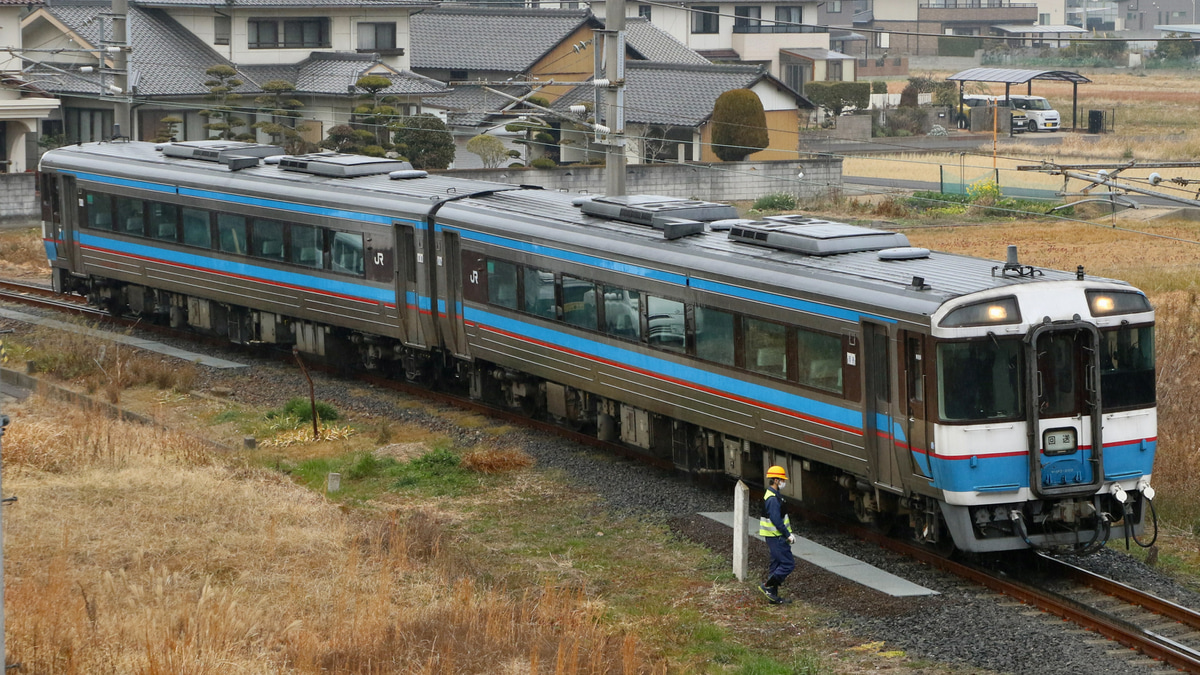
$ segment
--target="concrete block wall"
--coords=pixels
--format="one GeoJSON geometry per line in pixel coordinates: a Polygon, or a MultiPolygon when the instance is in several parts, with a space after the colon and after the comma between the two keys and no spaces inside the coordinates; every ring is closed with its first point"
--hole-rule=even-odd
{"type": "MultiPolygon", "coordinates": [[[[651,194],[716,201],[752,200],[768,194],[783,192],[794,194],[803,199],[830,195],[840,189],[842,182],[842,158],[821,156],[801,160],[632,165],[626,169],[627,192],[631,194],[651,194]]],[[[601,195],[604,191],[604,167],[572,165],[550,169],[522,169],[518,168],[450,170],[442,173],[458,177],[516,184],[533,185],[564,192],[601,195]]]]}
{"type": "Polygon", "coordinates": [[[2,173],[0,177],[0,220],[23,219],[37,216],[40,212],[36,194],[36,173],[2,173]]]}

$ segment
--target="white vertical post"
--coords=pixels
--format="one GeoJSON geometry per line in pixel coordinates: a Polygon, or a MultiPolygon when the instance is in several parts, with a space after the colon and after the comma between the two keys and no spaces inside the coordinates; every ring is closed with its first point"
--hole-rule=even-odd
{"type": "Polygon", "coordinates": [[[749,562],[749,536],[748,527],[749,501],[749,490],[747,485],[739,480],[735,487],[735,497],[733,521],[734,538],[733,543],[733,571],[738,581],[745,581],[749,562]]]}

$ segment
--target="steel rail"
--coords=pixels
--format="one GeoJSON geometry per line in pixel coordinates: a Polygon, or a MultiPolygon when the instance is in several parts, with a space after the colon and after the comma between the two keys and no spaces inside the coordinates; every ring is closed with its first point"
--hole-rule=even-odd
{"type": "MultiPolygon", "coordinates": [[[[829,515],[801,509],[801,515],[808,520],[834,526],[861,539],[925,563],[1052,614],[1189,673],[1200,673],[1200,652],[1180,643],[1070,598],[1011,579],[998,577],[994,572],[948,559],[934,551],[916,544],[893,538],[869,528],[839,520],[829,515]]],[[[1072,578],[1125,601],[1191,626],[1200,626],[1200,614],[1191,610],[1057,560],[1064,568],[1064,573],[1072,578]],[[1079,572],[1071,572],[1067,567],[1073,568],[1079,572]]]]}
{"type": "Polygon", "coordinates": [[[1147,610],[1178,622],[1188,627],[1200,630],[1200,612],[1191,609],[1154,595],[1125,585],[1053,557],[1042,555],[1042,560],[1055,569],[1055,573],[1061,577],[1069,578],[1096,590],[1129,603],[1139,605],[1147,610]]]}

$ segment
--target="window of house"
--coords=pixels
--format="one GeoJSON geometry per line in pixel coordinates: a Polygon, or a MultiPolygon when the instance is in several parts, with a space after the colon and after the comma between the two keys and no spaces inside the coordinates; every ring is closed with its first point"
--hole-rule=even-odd
{"type": "Polygon", "coordinates": [[[875,33],[875,47],[886,49],[890,48],[890,33],[883,32],[875,33]]]}
{"type": "Polygon", "coordinates": [[[396,49],[396,25],[394,21],[385,23],[358,23],[358,49],[363,51],[374,50],[391,50],[396,49]]]}
{"type": "Polygon", "coordinates": [[[652,17],[652,5],[638,5],[638,16],[644,18],[649,21],[652,17]]]}
{"type": "Polygon", "coordinates": [[[719,6],[694,6],[692,13],[692,32],[698,34],[714,34],[719,32],[719,6]]]}
{"type": "Polygon", "coordinates": [[[452,81],[466,81],[468,78],[468,70],[450,70],[449,73],[449,79],[452,81]]]}
{"type": "Polygon", "coordinates": [[[249,19],[248,24],[248,45],[251,49],[274,48],[291,48],[330,47],[329,34],[329,18],[312,18],[310,19],[249,19]]]}
{"type": "Polygon", "coordinates": [[[840,60],[831,60],[827,62],[827,81],[841,81],[843,78],[843,62],[840,60]]]}
{"type": "Polygon", "coordinates": [[[799,6],[777,6],[775,9],[775,20],[784,24],[778,28],[784,32],[788,32],[792,24],[798,24],[802,23],[802,8],[799,6]]]}
{"type": "Polygon", "coordinates": [[[70,108],[63,111],[66,123],[66,134],[68,143],[100,141],[110,137],[113,124],[113,110],[78,108],[70,108]]]}
{"type": "Polygon", "coordinates": [[[216,15],[214,18],[214,45],[230,45],[231,24],[231,20],[229,16],[216,15]]]}
{"type": "Polygon", "coordinates": [[[842,4],[841,0],[830,0],[827,5],[827,13],[841,13],[842,9],[842,4]]]}
{"type": "Polygon", "coordinates": [[[1039,25],[1050,25],[1050,13],[1039,13],[1039,25]]]}
{"type": "Polygon", "coordinates": [[[746,32],[755,32],[761,25],[761,6],[736,6],[734,9],[735,17],[734,28],[735,32],[739,31],[746,32]]]}

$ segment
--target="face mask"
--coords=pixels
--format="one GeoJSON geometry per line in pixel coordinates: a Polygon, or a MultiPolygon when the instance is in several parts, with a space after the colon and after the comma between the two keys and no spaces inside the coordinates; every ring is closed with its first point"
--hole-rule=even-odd
{"type": "Polygon", "coordinates": [[[780,481],[779,486],[780,489],[782,489],[786,487],[787,483],[786,481],[780,481]]]}

